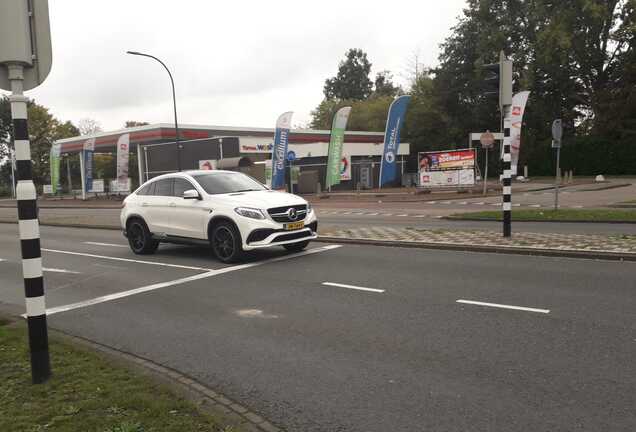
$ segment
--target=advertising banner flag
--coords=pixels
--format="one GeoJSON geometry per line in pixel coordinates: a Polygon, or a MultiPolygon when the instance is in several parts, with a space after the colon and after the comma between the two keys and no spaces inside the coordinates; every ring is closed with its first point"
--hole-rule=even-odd
{"type": "Polygon", "coordinates": [[[84,142],[83,147],[84,166],[85,174],[85,191],[92,191],[93,160],[93,156],[95,145],[95,139],[91,138],[84,142]]]}
{"type": "Polygon", "coordinates": [[[129,156],[130,134],[124,134],[119,137],[117,144],[117,169],[116,173],[118,185],[118,191],[125,191],[128,185],[128,179],[129,175],[128,171],[129,167],[129,156]]]}
{"type": "Polygon", "coordinates": [[[328,160],[325,186],[329,188],[333,185],[339,184],[342,178],[341,173],[341,163],[343,156],[342,154],[344,141],[344,135],[351,107],[347,106],[339,109],[335,114],[333,118],[328,153],[328,160]]]}
{"type": "Polygon", "coordinates": [[[293,112],[289,111],[280,115],[277,121],[274,139],[274,144],[272,150],[272,189],[276,190],[285,188],[285,176],[286,158],[288,150],[288,144],[289,134],[293,112]]]}
{"type": "Polygon", "coordinates": [[[53,144],[51,148],[50,155],[50,166],[51,188],[51,193],[56,194],[60,187],[60,162],[61,144],[53,144]]]}
{"type": "Polygon", "coordinates": [[[510,134],[511,150],[511,174],[516,176],[521,142],[521,130],[524,112],[530,92],[528,91],[524,91],[518,93],[513,96],[510,116],[511,122],[510,134]]]}
{"type": "Polygon", "coordinates": [[[386,184],[391,183],[397,180],[397,166],[396,162],[400,141],[400,131],[405,120],[406,109],[410,101],[411,95],[405,95],[397,98],[393,101],[389,109],[384,140],[384,148],[381,166],[379,183],[380,187],[386,184]]]}
{"type": "Polygon", "coordinates": [[[471,186],[475,184],[475,149],[456,150],[427,152],[418,153],[419,167],[420,186],[440,187],[447,186],[471,186]]]}

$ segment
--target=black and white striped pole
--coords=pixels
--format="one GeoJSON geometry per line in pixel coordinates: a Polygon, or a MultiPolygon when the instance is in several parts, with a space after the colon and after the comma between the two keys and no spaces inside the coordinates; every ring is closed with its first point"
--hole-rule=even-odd
{"type": "Polygon", "coordinates": [[[28,328],[32,375],[32,383],[41,383],[47,380],[51,375],[49,355],[47,327],[39,227],[35,186],[32,179],[32,164],[27,119],[27,98],[22,95],[23,67],[20,65],[11,65],[8,67],[12,90],[10,98],[13,123],[17,173],[17,183],[16,190],[24,283],[26,302],[26,312],[28,328]]]}
{"type": "Polygon", "coordinates": [[[35,186],[32,179],[32,164],[27,119],[27,98],[23,95],[23,91],[35,88],[45,80],[51,70],[52,58],[48,4],[48,0],[31,0],[27,1],[0,1],[0,88],[11,91],[10,99],[14,137],[17,181],[16,192],[25,294],[26,314],[28,327],[32,380],[35,384],[44,382],[51,376],[49,353],[39,228],[35,186]]]}
{"type": "Polygon", "coordinates": [[[510,132],[511,122],[510,117],[504,117],[504,124],[503,149],[503,211],[503,237],[511,237],[511,152],[510,132]]]}

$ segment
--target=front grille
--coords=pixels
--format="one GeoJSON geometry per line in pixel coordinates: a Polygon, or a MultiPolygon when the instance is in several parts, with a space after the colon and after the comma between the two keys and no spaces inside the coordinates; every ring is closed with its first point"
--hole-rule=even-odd
{"type": "Polygon", "coordinates": [[[281,223],[285,223],[301,221],[305,219],[307,212],[307,205],[294,205],[292,206],[288,206],[272,208],[268,209],[268,212],[274,221],[281,223]],[[297,213],[297,217],[294,219],[290,219],[287,213],[291,207],[295,209],[297,213]]]}
{"type": "Polygon", "coordinates": [[[311,231],[302,231],[300,232],[292,233],[278,236],[274,241],[275,243],[298,239],[306,237],[310,237],[312,235],[311,231]]]}

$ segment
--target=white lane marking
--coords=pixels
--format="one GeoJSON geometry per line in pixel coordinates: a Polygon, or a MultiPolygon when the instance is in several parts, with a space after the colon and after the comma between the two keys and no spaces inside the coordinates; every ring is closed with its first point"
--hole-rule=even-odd
{"type": "Polygon", "coordinates": [[[379,293],[384,293],[385,291],[386,290],[379,289],[369,288],[351,285],[329,282],[323,282],[322,285],[338,287],[357,290],[364,291],[379,293]]]}
{"type": "Polygon", "coordinates": [[[0,258],[0,262],[8,261],[6,259],[0,258]]]}
{"type": "Polygon", "coordinates": [[[393,214],[391,213],[383,213],[382,216],[393,216],[393,214]]]}
{"type": "Polygon", "coordinates": [[[478,205],[483,205],[486,203],[482,202],[476,202],[473,204],[478,205]]]}
{"type": "Polygon", "coordinates": [[[88,241],[86,242],[82,242],[85,244],[99,246],[119,247],[123,248],[127,248],[130,246],[121,244],[106,243],[98,242],[92,242],[88,241]]]}
{"type": "Polygon", "coordinates": [[[528,206],[528,207],[539,208],[542,206],[539,204],[531,204],[529,205],[528,206]]]}
{"type": "Polygon", "coordinates": [[[193,270],[209,271],[213,269],[191,266],[181,265],[159,262],[139,260],[118,257],[114,257],[92,254],[69,251],[50,249],[42,248],[42,251],[72,255],[111,260],[118,261],[131,262],[136,263],[169,267],[186,269],[193,270]]]}
{"type": "Polygon", "coordinates": [[[239,316],[245,318],[253,318],[272,319],[279,318],[279,316],[272,314],[265,314],[262,310],[256,309],[241,309],[234,312],[239,316]]]}
{"type": "Polygon", "coordinates": [[[460,299],[455,302],[459,303],[476,305],[492,307],[499,308],[517,310],[532,312],[542,313],[546,314],[551,311],[547,309],[541,309],[525,307],[509,305],[500,304],[483,302],[467,300],[460,299]]]}
{"type": "Polygon", "coordinates": [[[410,215],[406,214],[398,214],[395,216],[400,217],[407,217],[410,215]]]}
{"type": "Polygon", "coordinates": [[[70,274],[82,274],[79,272],[65,269],[53,268],[48,268],[44,267],[42,270],[45,272],[65,273],[70,274]]]}
{"type": "Polygon", "coordinates": [[[210,270],[191,276],[170,281],[157,283],[134,289],[95,298],[85,301],[60,306],[47,309],[47,315],[51,315],[106,302],[142,293],[176,285],[207,278],[231,272],[250,268],[270,263],[282,261],[302,256],[328,251],[342,247],[342,245],[327,245],[325,246],[316,248],[297,253],[269,259],[257,262],[238,265],[223,268],[216,270],[210,270]]]}
{"type": "Polygon", "coordinates": [[[426,214],[422,215],[417,215],[413,217],[420,218],[424,218],[428,216],[429,215],[425,215],[426,214]]]}
{"type": "Polygon", "coordinates": [[[376,216],[380,213],[367,213],[368,216],[376,216]]]}

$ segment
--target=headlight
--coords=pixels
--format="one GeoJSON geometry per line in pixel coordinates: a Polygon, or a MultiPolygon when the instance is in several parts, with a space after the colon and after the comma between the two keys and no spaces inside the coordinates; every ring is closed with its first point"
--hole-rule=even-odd
{"type": "Polygon", "coordinates": [[[307,201],[307,205],[306,210],[307,208],[307,214],[311,213],[313,210],[312,205],[308,202],[307,201]]]}
{"type": "Polygon", "coordinates": [[[264,219],[265,217],[262,211],[258,209],[252,208],[239,207],[234,209],[235,212],[240,215],[248,218],[257,219],[264,219]]]}

